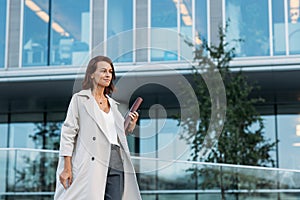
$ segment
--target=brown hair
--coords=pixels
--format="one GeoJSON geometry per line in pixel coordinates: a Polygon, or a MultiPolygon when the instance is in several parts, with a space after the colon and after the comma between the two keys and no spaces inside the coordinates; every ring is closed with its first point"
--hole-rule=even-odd
{"type": "Polygon", "coordinates": [[[112,62],[111,59],[105,56],[96,56],[90,60],[86,70],[85,77],[82,84],[82,89],[92,89],[93,91],[93,82],[91,76],[96,70],[97,68],[97,63],[103,61],[109,63],[112,68],[112,80],[109,85],[109,86],[105,88],[104,93],[105,94],[110,94],[114,91],[115,87],[112,81],[116,79],[114,67],[112,62]]]}

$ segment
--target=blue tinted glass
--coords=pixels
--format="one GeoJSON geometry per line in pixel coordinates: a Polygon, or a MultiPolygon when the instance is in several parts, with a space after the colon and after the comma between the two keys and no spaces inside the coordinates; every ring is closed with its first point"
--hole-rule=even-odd
{"type": "Polygon", "coordinates": [[[23,66],[40,66],[47,65],[48,55],[48,34],[49,12],[49,5],[48,0],[34,0],[30,1],[24,1],[24,11],[23,34],[23,46],[22,60],[23,66]]]}
{"type": "Polygon", "coordinates": [[[246,0],[248,1],[240,0],[226,0],[226,19],[230,19],[230,21],[227,38],[229,42],[233,39],[241,39],[245,40],[237,45],[236,50],[237,56],[243,57],[244,56],[265,56],[270,55],[269,35],[268,12],[268,0],[263,0],[259,1],[255,0],[246,0]]]}
{"type": "Polygon", "coordinates": [[[132,0],[121,0],[123,1],[115,0],[110,0],[106,2],[108,2],[107,25],[107,55],[112,58],[113,62],[132,62],[133,58],[132,59],[133,53],[133,37],[132,33],[133,25],[133,4],[132,0]]]}
{"type": "Polygon", "coordinates": [[[157,135],[155,134],[157,130],[156,129],[156,119],[141,119],[140,122],[140,135],[144,136],[140,138],[140,148],[139,153],[140,151],[141,156],[154,157],[155,157],[156,153],[156,137],[157,135]]]}
{"type": "Polygon", "coordinates": [[[164,118],[158,119],[140,119],[140,135],[143,137],[140,137],[140,152],[141,156],[148,157],[158,157],[162,159],[171,160],[179,158],[185,160],[189,158],[189,146],[187,145],[185,140],[180,139],[179,134],[180,136],[180,127],[178,127],[178,121],[174,119],[164,118]]]}
{"type": "Polygon", "coordinates": [[[151,61],[161,61],[178,60],[178,43],[177,20],[177,2],[172,0],[151,0],[151,28],[152,26],[151,33],[151,61]],[[168,31],[161,29],[166,29],[167,27],[168,31]]]}
{"type": "Polygon", "coordinates": [[[35,145],[35,144],[31,136],[32,135],[36,132],[36,128],[35,124],[30,122],[25,122],[27,123],[13,123],[9,124],[10,128],[9,131],[10,129],[9,137],[10,135],[10,142],[9,147],[22,148],[36,148],[35,145]]]}
{"type": "Polygon", "coordinates": [[[5,51],[6,37],[6,6],[6,2],[7,1],[3,0],[1,1],[0,2],[0,68],[4,66],[5,51]]]}
{"type": "Polygon", "coordinates": [[[280,0],[273,0],[272,3],[272,17],[273,25],[272,23],[273,29],[273,49],[274,55],[285,55],[286,53],[286,41],[285,28],[284,9],[284,1],[280,0]]]}
{"type": "Polygon", "coordinates": [[[65,1],[57,0],[52,0],[52,10],[51,31],[50,62],[51,65],[81,65],[87,60],[89,55],[90,35],[90,5],[89,0],[84,1],[64,0],[65,1]]]}
{"type": "Polygon", "coordinates": [[[279,144],[278,142],[279,163],[279,167],[281,168],[294,169],[300,169],[300,160],[299,155],[300,141],[299,137],[300,135],[300,131],[299,133],[300,128],[299,119],[300,115],[295,114],[291,114],[289,115],[278,115],[278,136],[279,144]]]}
{"type": "Polygon", "coordinates": [[[289,24],[288,29],[289,49],[290,54],[300,54],[300,5],[299,0],[292,0],[288,1],[288,20],[289,24]]]}
{"type": "Polygon", "coordinates": [[[176,7],[177,1],[167,0],[152,0],[151,3],[151,27],[171,28],[176,28],[177,26],[177,9],[176,7]]]}
{"type": "Polygon", "coordinates": [[[195,30],[196,28],[195,35],[195,41],[196,45],[201,45],[203,40],[207,40],[207,0],[198,0],[196,1],[195,2],[195,30]]]}
{"type": "Polygon", "coordinates": [[[0,144],[0,148],[3,148],[8,147],[7,142],[7,137],[8,133],[7,135],[8,128],[8,124],[4,123],[1,123],[0,126],[0,139],[1,137],[0,144]]]}
{"type": "MultiPolygon", "coordinates": [[[[178,125],[178,120],[174,119],[157,119],[158,130],[155,132],[159,133],[157,134],[158,140],[157,139],[158,145],[157,144],[158,150],[157,154],[159,158],[166,160],[178,160],[176,159],[188,160],[190,157],[190,147],[185,140],[180,138],[181,131],[182,131],[180,127],[178,125]]],[[[166,172],[160,171],[158,172],[162,175],[166,172]]],[[[177,169],[180,168],[179,166],[177,169]]]]}
{"type": "MultiPolygon", "coordinates": [[[[192,32],[192,26],[193,22],[192,15],[192,2],[189,0],[181,0],[180,3],[179,7],[180,17],[180,31],[181,35],[180,40],[180,59],[183,60],[192,60],[193,58],[193,47],[188,44],[193,43],[192,32]]],[[[206,8],[201,8],[204,9],[206,8]]]]}

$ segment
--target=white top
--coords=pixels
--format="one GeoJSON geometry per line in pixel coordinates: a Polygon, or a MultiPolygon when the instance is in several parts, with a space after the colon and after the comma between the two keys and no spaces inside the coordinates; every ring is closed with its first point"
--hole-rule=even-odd
{"type": "Polygon", "coordinates": [[[101,120],[101,118],[105,120],[104,127],[101,127],[107,136],[109,140],[110,143],[113,144],[120,146],[118,140],[117,132],[116,129],[115,124],[115,120],[112,112],[110,107],[110,109],[108,113],[107,113],[102,110],[101,110],[96,101],[94,97],[95,106],[96,105],[98,109],[95,109],[95,112],[97,120],[101,120]]]}

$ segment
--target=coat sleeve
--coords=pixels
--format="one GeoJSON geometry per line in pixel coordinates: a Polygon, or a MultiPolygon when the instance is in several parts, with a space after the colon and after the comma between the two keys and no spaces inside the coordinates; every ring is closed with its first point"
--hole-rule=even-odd
{"type": "Polygon", "coordinates": [[[73,95],[69,105],[66,118],[62,126],[61,132],[60,149],[60,156],[72,156],[73,151],[75,142],[76,142],[76,137],[79,130],[79,122],[78,105],[77,100],[78,96],[77,95],[73,95]]]}

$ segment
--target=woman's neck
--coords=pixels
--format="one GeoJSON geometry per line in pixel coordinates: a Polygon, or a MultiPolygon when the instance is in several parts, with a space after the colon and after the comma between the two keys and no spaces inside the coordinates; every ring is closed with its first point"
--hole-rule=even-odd
{"type": "Polygon", "coordinates": [[[93,96],[103,98],[105,98],[104,91],[105,88],[103,87],[101,87],[97,86],[99,87],[94,87],[92,91],[93,96]]]}

